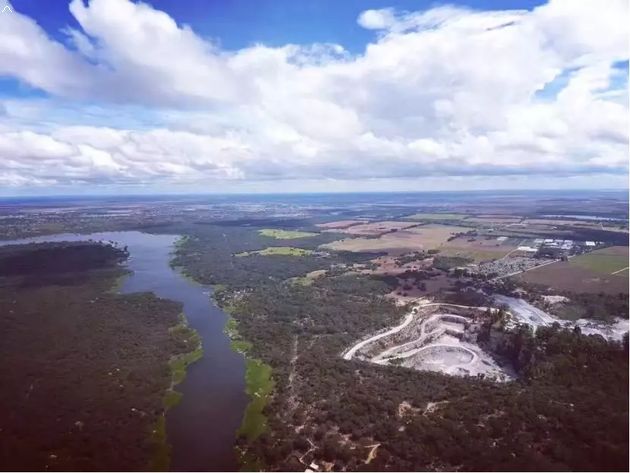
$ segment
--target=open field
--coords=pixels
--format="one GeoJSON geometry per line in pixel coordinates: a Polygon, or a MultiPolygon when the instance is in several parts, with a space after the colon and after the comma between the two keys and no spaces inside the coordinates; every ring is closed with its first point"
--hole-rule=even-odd
{"type": "Polygon", "coordinates": [[[621,276],[627,277],[628,272],[622,270],[628,267],[628,247],[614,246],[616,247],[605,248],[586,254],[580,255],[570,260],[570,264],[600,273],[607,274],[615,273],[621,276]]]}
{"type": "Polygon", "coordinates": [[[508,224],[521,222],[522,218],[517,216],[516,217],[500,216],[480,215],[475,216],[467,218],[466,222],[490,224],[508,224]]]}
{"type": "Polygon", "coordinates": [[[287,256],[298,256],[298,257],[311,255],[314,252],[311,250],[299,248],[281,246],[279,247],[269,247],[261,250],[245,252],[235,254],[235,256],[240,257],[245,257],[257,254],[257,255],[268,256],[278,255],[287,256]]]}
{"type": "Polygon", "coordinates": [[[469,214],[453,213],[418,213],[405,217],[405,219],[410,220],[460,220],[469,217],[469,214]]]}
{"type": "Polygon", "coordinates": [[[245,412],[243,422],[238,431],[238,435],[246,437],[250,441],[254,440],[260,436],[266,429],[267,421],[263,411],[268,402],[268,398],[273,390],[274,384],[272,377],[272,368],[268,365],[261,361],[256,359],[248,359],[246,369],[246,391],[252,400],[248,405],[245,412]]]}
{"type": "MultiPolygon", "coordinates": [[[[606,268],[606,270],[613,268],[622,269],[622,257],[617,255],[615,260],[611,260],[609,255],[596,255],[592,253],[573,258],[569,261],[563,261],[543,266],[518,275],[515,279],[530,283],[544,285],[560,291],[615,294],[628,292],[628,273],[623,271],[614,275],[609,272],[601,272],[600,270],[606,268]],[[578,262],[573,261],[582,257],[578,262]]],[[[627,258],[625,261],[627,266],[627,258]]]]}
{"type": "Polygon", "coordinates": [[[440,249],[443,254],[451,256],[460,256],[472,258],[477,262],[492,260],[501,258],[517,248],[517,240],[511,239],[502,242],[497,240],[496,238],[488,239],[481,237],[476,237],[471,242],[472,238],[464,237],[460,237],[453,240],[446,242],[440,249]]]}
{"type": "Polygon", "coordinates": [[[341,233],[348,233],[353,235],[368,236],[377,236],[385,233],[399,231],[417,225],[416,223],[393,221],[381,221],[379,222],[373,222],[357,224],[344,229],[340,230],[341,233]]]}
{"type": "Polygon", "coordinates": [[[327,270],[316,270],[310,272],[303,276],[295,277],[290,279],[293,283],[302,285],[306,286],[310,286],[317,279],[326,275],[327,270]]]}
{"type": "Polygon", "coordinates": [[[317,224],[316,226],[320,228],[329,229],[341,229],[349,227],[358,224],[365,223],[365,220],[341,220],[337,221],[330,222],[317,224]]]}
{"type": "Polygon", "coordinates": [[[417,227],[386,234],[377,239],[361,238],[352,238],[341,240],[324,245],[323,247],[338,251],[365,252],[377,252],[382,251],[394,255],[399,255],[408,252],[438,248],[444,244],[448,238],[456,233],[469,230],[463,227],[436,225],[426,225],[428,226],[417,227]]]}
{"type": "Polygon", "coordinates": [[[319,235],[317,233],[309,232],[295,231],[276,229],[262,229],[258,231],[262,236],[266,236],[271,238],[280,239],[294,239],[311,237],[319,235]]]}

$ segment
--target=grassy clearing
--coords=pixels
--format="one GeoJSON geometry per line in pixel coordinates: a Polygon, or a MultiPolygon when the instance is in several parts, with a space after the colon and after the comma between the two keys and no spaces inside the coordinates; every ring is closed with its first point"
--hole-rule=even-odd
{"type": "Polygon", "coordinates": [[[405,217],[406,219],[415,220],[459,220],[464,219],[470,215],[455,213],[418,213],[405,217]]]}
{"type": "Polygon", "coordinates": [[[253,441],[259,437],[265,430],[267,426],[267,419],[263,412],[268,400],[269,396],[273,390],[274,384],[271,374],[272,368],[260,360],[254,359],[248,359],[246,367],[246,393],[250,396],[251,400],[246,408],[243,421],[237,433],[241,436],[245,437],[248,441],[253,441]]]}
{"type": "Polygon", "coordinates": [[[272,238],[279,239],[295,239],[312,237],[318,235],[318,233],[298,231],[283,230],[277,229],[262,229],[258,231],[260,235],[272,238]]]}
{"type": "Polygon", "coordinates": [[[234,256],[241,257],[245,257],[253,255],[272,256],[276,255],[287,256],[295,256],[299,257],[308,256],[314,253],[312,250],[290,247],[284,247],[269,247],[262,250],[248,252],[238,253],[234,256]]]}
{"type": "Polygon", "coordinates": [[[312,285],[315,280],[326,275],[327,270],[316,270],[308,273],[304,276],[296,277],[288,279],[291,283],[304,286],[308,286],[312,285]]]}
{"type": "Polygon", "coordinates": [[[250,351],[252,347],[251,343],[241,338],[237,328],[237,323],[235,319],[229,318],[226,323],[224,331],[227,334],[231,341],[231,347],[233,351],[246,355],[250,351]]]}
{"type": "MultiPolygon", "coordinates": [[[[628,255],[627,248],[625,252],[616,250],[617,246],[609,249],[608,248],[577,256],[570,260],[570,264],[574,265],[600,273],[609,274],[620,270],[624,268],[628,267],[628,255]]],[[[628,271],[622,271],[616,274],[624,277],[628,276],[628,271]]]]}

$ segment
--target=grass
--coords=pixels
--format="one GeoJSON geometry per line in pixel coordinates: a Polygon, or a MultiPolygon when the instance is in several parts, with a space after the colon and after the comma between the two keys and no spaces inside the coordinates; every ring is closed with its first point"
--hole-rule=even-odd
{"type": "Polygon", "coordinates": [[[466,214],[452,213],[418,213],[406,217],[406,219],[415,220],[460,220],[470,216],[466,214]]]}
{"type": "MultiPolygon", "coordinates": [[[[581,255],[580,255],[570,259],[570,264],[579,266],[599,273],[610,274],[624,268],[628,267],[628,259],[627,252],[625,255],[617,253],[608,252],[604,249],[581,255]]],[[[625,277],[629,276],[627,271],[623,271],[616,274],[625,277]]]]}
{"type": "Polygon", "coordinates": [[[291,283],[303,286],[308,286],[312,285],[314,281],[320,277],[324,276],[327,272],[327,270],[316,270],[308,273],[304,276],[295,277],[288,280],[291,283]]]}
{"type": "Polygon", "coordinates": [[[168,364],[171,375],[171,384],[163,398],[163,404],[165,411],[177,405],[181,400],[182,394],[173,388],[185,379],[187,369],[189,365],[200,359],[203,355],[203,350],[200,339],[196,331],[190,328],[187,324],[182,313],[180,317],[180,323],[170,329],[172,337],[179,340],[183,340],[188,344],[195,347],[194,350],[171,357],[168,364]]]}
{"type": "Polygon", "coordinates": [[[164,414],[158,418],[158,420],[152,432],[151,438],[156,445],[156,450],[149,466],[148,471],[169,471],[170,462],[171,448],[167,441],[166,432],[166,420],[164,414]]]}
{"type": "Polygon", "coordinates": [[[295,256],[300,257],[307,256],[313,254],[312,250],[305,249],[292,247],[287,247],[282,246],[278,247],[269,247],[262,250],[247,252],[238,253],[234,256],[240,257],[244,257],[253,255],[272,256],[278,255],[283,256],[295,256]]]}
{"type": "MultiPolygon", "coordinates": [[[[273,390],[274,384],[271,374],[272,367],[258,359],[247,358],[247,356],[253,345],[246,340],[242,340],[238,331],[238,324],[235,319],[231,318],[227,322],[224,330],[231,340],[232,349],[246,356],[246,370],[245,376],[246,386],[246,392],[251,399],[246,408],[242,422],[237,432],[239,436],[245,437],[250,442],[256,440],[265,430],[267,426],[267,419],[263,411],[268,402],[269,396],[273,390]]],[[[252,464],[253,457],[246,461],[242,458],[241,465],[252,464]]]]}
{"type": "Polygon", "coordinates": [[[279,239],[295,239],[311,237],[319,235],[318,233],[298,231],[294,231],[274,229],[262,229],[258,231],[260,235],[272,238],[279,239]]]}
{"type": "Polygon", "coordinates": [[[188,366],[201,358],[203,354],[203,350],[200,342],[196,349],[190,352],[172,357],[168,364],[171,371],[172,383],[174,386],[182,382],[185,378],[186,374],[186,370],[188,366]]]}
{"type": "Polygon", "coordinates": [[[158,471],[168,471],[170,463],[170,454],[171,450],[166,437],[165,416],[167,411],[178,404],[181,400],[183,395],[174,389],[176,385],[182,382],[185,378],[188,366],[198,360],[203,356],[203,350],[200,337],[195,330],[190,328],[187,324],[184,314],[180,314],[180,322],[169,330],[173,339],[185,341],[188,345],[196,347],[191,351],[171,357],[168,364],[171,375],[171,383],[164,395],[162,401],[164,410],[157,423],[152,433],[152,437],[156,445],[156,449],[149,470],[158,471]]]}
{"type": "Polygon", "coordinates": [[[250,397],[251,401],[246,408],[242,424],[237,432],[239,436],[243,436],[250,442],[256,440],[265,430],[267,426],[267,419],[263,412],[274,386],[274,383],[271,375],[272,371],[271,367],[260,360],[254,359],[248,359],[246,366],[246,392],[250,397]]]}

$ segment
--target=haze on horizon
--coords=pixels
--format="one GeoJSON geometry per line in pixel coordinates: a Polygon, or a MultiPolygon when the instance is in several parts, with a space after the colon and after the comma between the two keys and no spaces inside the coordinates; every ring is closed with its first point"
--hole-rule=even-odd
{"type": "Polygon", "coordinates": [[[306,2],[260,1],[255,9],[242,0],[219,6],[202,2],[105,0],[44,2],[14,0],[12,13],[0,14],[0,195],[233,192],[391,191],[564,188],[628,188],[628,3],[624,1],[561,0],[546,3],[469,1],[448,4],[419,1],[367,0],[306,2]]]}

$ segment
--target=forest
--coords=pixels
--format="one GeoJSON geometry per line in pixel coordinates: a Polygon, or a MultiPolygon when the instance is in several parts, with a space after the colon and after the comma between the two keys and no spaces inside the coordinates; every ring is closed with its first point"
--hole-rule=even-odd
{"type": "MultiPolygon", "coordinates": [[[[240,436],[237,446],[249,463],[271,470],[303,471],[310,462],[337,470],[595,470],[628,470],[628,345],[553,327],[541,329],[534,334],[524,326],[505,333],[499,324],[489,325],[482,335],[492,350],[519,373],[519,380],[501,385],[479,378],[462,378],[341,359],[341,352],[357,339],[399,322],[405,310],[384,297],[392,289],[385,281],[364,276],[333,271],[305,286],[285,279],[337,261],[344,265],[346,255],[332,255],[326,259],[307,255],[290,264],[274,256],[262,256],[249,267],[238,266],[231,254],[262,246],[255,229],[232,226],[197,232],[179,248],[175,261],[200,282],[223,285],[216,298],[232,316],[242,348],[248,356],[270,366],[274,387],[264,411],[265,428],[255,436],[240,436]]],[[[474,302],[479,295],[459,291],[443,297],[474,302]]],[[[354,254],[351,258],[367,260],[374,255],[354,254]]]]}
{"type": "Polygon", "coordinates": [[[57,471],[146,470],[163,466],[168,459],[162,430],[165,397],[176,368],[168,362],[195,349],[196,338],[180,323],[180,304],[158,298],[149,293],[120,295],[111,290],[118,279],[126,273],[117,263],[126,253],[109,245],[60,243],[52,245],[30,245],[1,248],[2,271],[0,278],[0,331],[3,335],[0,347],[2,389],[0,393],[0,445],[0,463],[5,470],[57,471]],[[49,262],[46,284],[23,284],[22,276],[38,271],[40,260],[49,262]],[[54,280],[61,273],[71,279],[54,280]]]}

